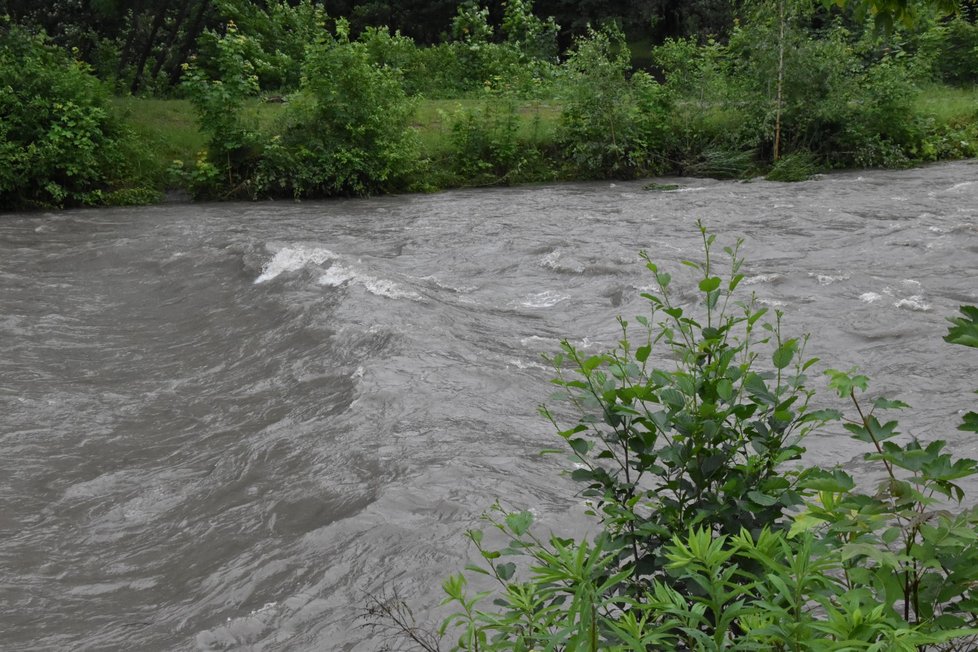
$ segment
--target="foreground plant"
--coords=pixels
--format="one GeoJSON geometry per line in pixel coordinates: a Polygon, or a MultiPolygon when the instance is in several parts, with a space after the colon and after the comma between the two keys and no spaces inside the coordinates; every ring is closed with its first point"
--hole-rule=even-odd
{"type": "MultiPolygon", "coordinates": [[[[566,341],[554,360],[562,400],[577,415],[569,428],[554,411],[542,410],[568,446],[574,466],[570,476],[584,484],[582,493],[602,529],[592,541],[537,536],[530,511],[510,511],[496,503],[484,518],[509,541],[502,549],[491,548],[480,530],[467,532],[484,562],[466,569],[498,583],[499,589],[468,595],[464,574],[445,581],[446,601],[458,609],[442,623],[442,634],[452,631],[455,649],[474,650],[957,650],[972,649],[978,639],[978,510],[959,508],[965,496],[961,481],[978,473],[976,461],[952,459],[943,441],[899,440],[896,421],[880,421],[882,411],[908,407],[900,402],[877,397],[870,408],[862,396],[869,383],[863,375],[829,370],[830,386],[853,403],[854,416],[843,424],[854,439],[870,446],[866,459],[879,464],[884,479],[874,491],[863,491],[843,469],[799,468],[804,436],[827,421],[843,418],[837,411],[812,411],[805,373],[817,361],[804,358],[805,338],[784,337],[779,312],[771,316],[753,300],[733,299],[742,280],[739,244],[724,250],[730,263],[726,277],[716,272],[713,237],[702,228],[705,260],[683,263],[697,272],[701,306],[681,307],[671,293],[672,278],[646,257],[657,291],[645,295],[652,315],[636,319],[642,330],[637,340],[624,320],[618,348],[607,354],[587,357],[566,341]],[[492,596],[494,609],[481,607],[492,596]]],[[[978,348],[978,308],[963,307],[946,340],[978,348]]],[[[962,429],[978,432],[978,414],[970,412],[962,429]]]]}

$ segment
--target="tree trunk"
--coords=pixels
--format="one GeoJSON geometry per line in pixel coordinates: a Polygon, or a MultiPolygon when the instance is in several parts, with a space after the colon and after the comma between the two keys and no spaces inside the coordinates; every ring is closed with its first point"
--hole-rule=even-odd
{"type": "Polygon", "coordinates": [[[187,31],[183,42],[180,48],[172,59],[169,71],[169,80],[171,86],[175,86],[179,81],[182,74],[182,65],[187,59],[198,37],[203,29],[204,20],[210,7],[210,0],[199,0],[198,10],[192,22],[187,31]]]}
{"type": "Polygon", "coordinates": [[[157,34],[164,21],[168,9],[170,4],[170,0],[164,0],[158,9],[150,30],[140,54],[130,90],[132,94],[136,93],[140,85],[144,68],[147,60],[154,46],[157,34]]]}
{"type": "Polygon", "coordinates": [[[187,17],[189,13],[192,2],[192,0],[184,0],[182,7],[176,17],[165,44],[155,62],[150,75],[154,82],[158,77],[165,63],[171,56],[171,50],[179,34],[179,31],[187,17]]]}
{"type": "Polygon", "coordinates": [[[773,155],[773,159],[776,163],[780,159],[781,151],[781,123],[783,103],[784,63],[785,41],[785,0],[779,0],[779,31],[778,54],[777,84],[776,95],[776,118],[774,144],[773,155]]]}
{"type": "Polygon", "coordinates": [[[137,34],[139,30],[140,16],[138,5],[134,5],[131,11],[131,20],[125,42],[120,52],[117,73],[118,78],[122,77],[127,63],[129,62],[130,54],[132,48],[137,34]]]}

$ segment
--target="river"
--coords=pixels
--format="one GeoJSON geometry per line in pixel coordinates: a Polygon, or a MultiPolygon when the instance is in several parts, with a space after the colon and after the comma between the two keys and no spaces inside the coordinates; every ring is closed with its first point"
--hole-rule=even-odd
{"type": "MultiPolygon", "coordinates": [[[[564,184],[340,201],[170,205],[0,217],[0,648],[12,650],[141,649],[377,650],[384,642],[357,619],[368,594],[397,589],[422,621],[435,615],[443,577],[463,567],[471,553],[462,534],[495,499],[533,508],[541,528],[566,527],[579,511],[572,484],[557,474],[566,461],[536,454],[557,440],[536,409],[548,400],[550,372],[540,359],[564,338],[595,352],[614,345],[617,317],[645,313],[639,293],[652,283],[637,253],[643,249],[668,269],[700,252],[697,218],[718,234],[722,245],[744,236],[748,290],[786,313],[786,331],[813,333],[809,352],[823,359],[818,368],[859,366],[878,389],[915,407],[902,418],[906,433],[950,439],[956,453],[978,457],[976,439],[954,429],[978,385],[978,352],[942,342],[947,318],[963,303],[978,303],[978,160],[907,170],[838,173],[797,184],[679,179],[677,192],[645,191],[642,182],[564,184]]],[[[858,469],[862,450],[836,431],[809,438],[810,460],[858,469]]]]}

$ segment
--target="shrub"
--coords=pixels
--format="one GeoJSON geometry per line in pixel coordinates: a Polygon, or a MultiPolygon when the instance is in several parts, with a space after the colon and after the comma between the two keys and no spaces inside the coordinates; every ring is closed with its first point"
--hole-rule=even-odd
{"type": "MultiPolygon", "coordinates": [[[[971,649],[978,635],[978,508],[954,511],[965,496],[961,482],[978,474],[978,461],[952,458],[942,441],[899,440],[898,423],[881,415],[907,405],[884,397],[864,401],[868,380],[855,372],[827,371],[830,387],[852,403],[854,414],[843,423],[852,438],[870,447],[865,459],[882,470],[886,478],[874,489],[863,490],[845,470],[799,467],[804,435],[842,413],[810,410],[805,373],[817,361],[804,358],[805,339],[783,337],[780,314],[766,322],[764,309],[732,299],[741,279],[738,247],[728,248],[730,274],[722,279],[715,269],[713,238],[704,232],[705,260],[687,263],[697,272],[702,307],[696,315],[671,300],[672,277],[649,261],[658,292],[646,294],[653,315],[637,318],[643,337],[635,342],[624,320],[619,348],[607,355],[585,356],[567,343],[553,361],[559,373],[556,383],[580,418],[569,427],[557,426],[575,467],[570,476],[580,482],[602,529],[592,541],[535,535],[532,513],[495,506],[484,517],[508,542],[502,549],[489,546],[481,530],[467,532],[483,562],[466,568],[497,583],[500,589],[469,596],[464,575],[452,575],[443,586],[456,611],[444,621],[441,631],[455,634],[455,650],[878,650],[971,649]],[[492,595],[495,608],[484,612],[480,603],[492,595]]],[[[978,349],[978,307],[965,306],[944,339],[978,349]]],[[[968,412],[960,429],[978,433],[978,412],[968,412]]]]}
{"type": "Polygon", "coordinates": [[[104,193],[128,175],[121,147],[127,133],[110,112],[108,91],[92,74],[86,65],[71,59],[61,50],[50,45],[44,35],[34,35],[15,25],[5,25],[0,18],[0,208],[14,208],[40,206],[58,207],[101,203],[104,193]]]}
{"type": "Polygon", "coordinates": [[[289,193],[294,196],[364,195],[403,188],[409,175],[418,166],[418,138],[409,125],[415,105],[407,98],[396,69],[372,64],[365,44],[341,39],[334,42],[325,42],[309,50],[304,68],[302,88],[289,104],[279,128],[280,133],[269,142],[254,180],[253,192],[260,195],[289,193]]]}
{"type": "Polygon", "coordinates": [[[523,130],[517,102],[511,95],[492,94],[480,107],[472,109],[459,109],[451,118],[450,153],[447,166],[457,177],[453,182],[471,185],[498,185],[530,180],[542,180],[553,177],[539,140],[540,118],[535,116],[528,131],[523,130]]]}
{"type": "Polygon", "coordinates": [[[766,176],[766,179],[772,181],[795,182],[809,180],[817,171],[817,167],[812,155],[806,151],[796,151],[776,161],[766,176]]]}
{"type": "Polygon", "coordinates": [[[669,105],[668,94],[648,75],[639,71],[628,77],[630,56],[623,34],[614,27],[601,31],[590,31],[588,37],[578,41],[567,62],[570,72],[567,84],[569,88],[560,122],[557,138],[566,158],[577,173],[590,177],[613,178],[629,178],[661,170],[665,137],[665,118],[669,105]]]}
{"type": "MultiPolygon", "coordinates": [[[[222,2],[220,8],[228,25],[232,26],[238,55],[245,61],[259,88],[264,91],[291,92],[298,87],[307,45],[330,36],[326,30],[327,15],[324,9],[308,0],[291,3],[281,0],[274,0],[264,3],[232,1],[222,2]]],[[[199,39],[197,65],[209,79],[222,79],[221,74],[225,73],[221,41],[227,34],[206,30],[199,39]]]]}
{"type": "Polygon", "coordinates": [[[178,169],[197,196],[225,196],[242,192],[260,155],[259,138],[256,128],[246,123],[242,110],[245,100],[257,94],[260,86],[253,62],[247,55],[249,38],[239,33],[233,21],[222,36],[213,35],[215,53],[206,68],[193,63],[186,67],[183,86],[196,112],[200,129],[207,137],[207,150],[201,154],[193,170],[185,171],[178,169]]]}
{"type": "Polygon", "coordinates": [[[946,23],[935,25],[920,38],[921,43],[917,55],[924,60],[934,78],[955,85],[969,85],[978,83],[978,25],[958,16],[946,23]]]}

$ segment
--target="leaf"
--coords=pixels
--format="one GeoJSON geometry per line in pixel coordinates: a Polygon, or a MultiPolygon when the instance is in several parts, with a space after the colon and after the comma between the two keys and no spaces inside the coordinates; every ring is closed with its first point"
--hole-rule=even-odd
{"type": "Polygon", "coordinates": [[[506,515],[505,520],[507,527],[517,536],[521,536],[526,533],[532,524],[533,520],[533,516],[531,512],[527,511],[512,513],[506,515]]]}
{"type": "Polygon", "coordinates": [[[636,349],[635,356],[636,360],[641,363],[645,363],[647,360],[651,352],[651,346],[645,345],[646,346],[641,346],[636,349]]]}
{"type": "Polygon", "coordinates": [[[725,401],[729,401],[733,395],[733,383],[728,379],[724,378],[717,382],[716,390],[719,397],[725,401]]]}
{"type": "Polygon", "coordinates": [[[581,365],[582,370],[586,373],[592,371],[597,367],[603,362],[603,356],[592,356],[584,361],[581,365]]]}
{"type": "Polygon", "coordinates": [[[959,430],[978,433],[978,413],[974,412],[970,412],[966,414],[965,413],[962,424],[958,428],[959,430]]]}
{"type": "Polygon", "coordinates": [[[704,292],[711,292],[719,288],[721,284],[721,279],[718,277],[708,277],[699,282],[699,289],[704,292]]]}
{"type": "Polygon", "coordinates": [[[874,400],[874,407],[878,409],[905,409],[911,407],[907,404],[898,400],[892,400],[881,397],[874,400]]]}
{"type": "Polygon", "coordinates": [[[568,442],[571,447],[577,454],[582,456],[586,454],[590,447],[588,441],[584,439],[580,438],[576,438],[568,441],[568,442]]]}
{"type": "Polygon", "coordinates": [[[978,348],[978,306],[968,305],[960,306],[960,311],[965,317],[953,317],[948,320],[954,325],[949,328],[948,334],[943,338],[947,342],[971,347],[978,348]]]}
{"type": "Polygon", "coordinates": [[[853,375],[856,369],[852,368],[849,372],[844,372],[833,369],[828,369],[824,373],[830,377],[829,386],[836,390],[840,397],[846,397],[856,389],[863,391],[867,390],[869,380],[866,376],[860,375],[853,375]]]}
{"type": "Polygon", "coordinates": [[[777,504],[778,502],[777,498],[755,491],[751,491],[747,493],[747,497],[753,502],[759,505],[766,506],[771,506],[777,504]]]}
{"type": "Polygon", "coordinates": [[[800,533],[809,531],[823,524],[825,521],[819,518],[810,512],[806,511],[798,514],[791,520],[791,526],[789,530],[788,537],[793,538],[800,533]]]}
{"type": "Polygon", "coordinates": [[[498,565],[496,568],[497,573],[502,580],[507,581],[511,579],[515,573],[516,567],[513,561],[498,565]]]}
{"type": "Polygon", "coordinates": [[[822,410],[815,410],[807,413],[801,418],[801,422],[818,421],[834,421],[842,419],[843,415],[840,411],[832,409],[824,409],[822,410]]]}
{"type": "Polygon", "coordinates": [[[827,491],[835,493],[840,493],[848,491],[854,488],[855,484],[852,478],[846,473],[840,469],[829,471],[817,468],[813,468],[805,472],[801,477],[799,481],[800,487],[817,491],[827,491]]]}
{"type": "Polygon", "coordinates": [[[772,357],[774,366],[778,369],[783,369],[789,366],[797,351],[798,345],[798,339],[792,338],[782,343],[774,353],[772,357]]]}
{"type": "Polygon", "coordinates": [[[588,469],[575,469],[571,474],[571,479],[575,481],[584,482],[590,482],[595,479],[594,472],[588,469]]]}

